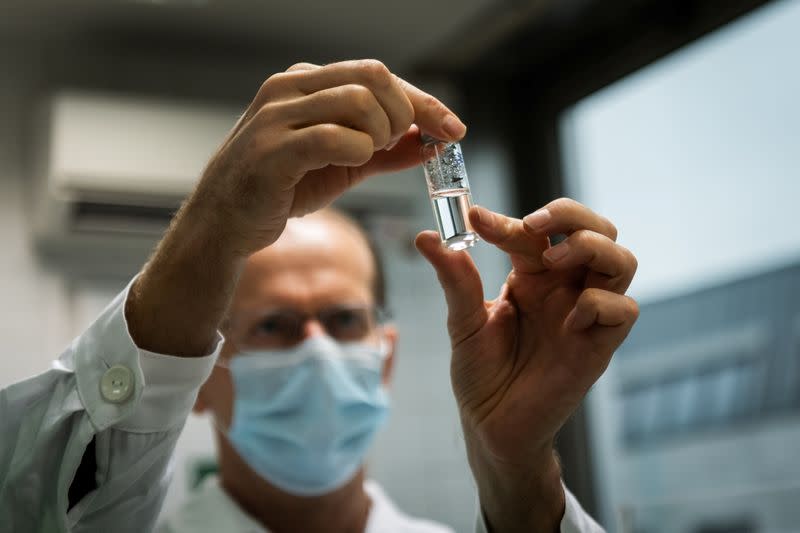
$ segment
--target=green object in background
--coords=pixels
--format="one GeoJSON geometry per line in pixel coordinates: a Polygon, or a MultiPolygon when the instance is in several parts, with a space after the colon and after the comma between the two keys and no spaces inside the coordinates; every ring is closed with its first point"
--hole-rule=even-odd
{"type": "Polygon", "coordinates": [[[218,471],[218,465],[215,458],[211,455],[206,457],[202,457],[187,461],[189,473],[189,487],[190,491],[195,491],[208,476],[215,475],[218,471]]]}

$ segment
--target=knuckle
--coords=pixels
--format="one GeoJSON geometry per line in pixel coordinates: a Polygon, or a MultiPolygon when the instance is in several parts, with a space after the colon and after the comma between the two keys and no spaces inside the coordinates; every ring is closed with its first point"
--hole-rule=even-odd
{"type": "Polygon", "coordinates": [[[637,320],[640,314],[640,308],[637,302],[631,298],[627,298],[628,306],[628,312],[632,318],[633,322],[637,320]]]}
{"type": "Polygon", "coordinates": [[[378,132],[377,130],[373,135],[374,147],[378,147],[382,148],[386,146],[390,141],[392,136],[390,128],[388,123],[384,123],[379,126],[378,132]]]}
{"type": "Polygon", "coordinates": [[[307,161],[316,150],[315,145],[314,133],[310,132],[307,132],[303,135],[298,135],[292,142],[289,149],[294,159],[298,161],[307,161]]]}
{"type": "Polygon", "coordinates": [[[338,137],[333,126],[328,124],[324,124],[313,128],[313,132],[310,137],[311,145],[312,150],[324,153],[329,153],[335,150],[338,144],[338,137]]]}
{"type": "Polygon", "coordinates": [[[638,259],[629,249],[622,247],[624,255],[626,256],[631,272],[634,273],[638,270],[638,259]]]}
{"type": "Polygon", "coordinates": [[[496,224],[495,229],[499,243],[504,243],[511,239],[513,235],[513,229],[512,224],[510,220],[505,218],[501,218],[494,216],[493,220],[496,224]]]}
{"type": "Polygon", "coordinates": [[[353,155],[353,162],[358,165],[362,165],[367,163],[372,157],[374,152],[375,146],[374,142],[365,142],[357,145],[356,151],[353,155]]]}
{"type": "Polygon", "coordinates": [[[257,94],[263,100],[267,100],[274,94],[276,89],[283,84],[286,77],[286,73],[277,73],[268,77],[261,85],[257,94]]]}
{"type": "Polygon", "coordinates": [[[614,224],[608,219],[602,216],[604,222],[607,227],[607,233],[610,239],[616,241],[618,234],[618,230],[614,224]]]}
{"type": "Polygon", "coordinates": [[[305,130],[302,134],[296,136],[291,143],[291,155],[298,161],[306,162],[318,160],[325,157],[335,148],[335,136],[331,134],[330,128],[326,125],[320,125],[305,130]]]}
{"type": "Polygon", "coordinates": [[[575,201],[569,198],[565,197],[561,197],[552,201],[546,206],[548,210],[552,213],[557,216],[561,216],[566,213],[572,211],[576,203],[575,201]]]}
{"type": "Polygon", "coordinates": [[[398,110],[398,122],[397,127],[399,131],[396,133],[401,134],[405,133],[414,121],[415,115],[413,106],[409,100],[406,97],[403,101],[403,105],[398,110]]]}
{"type": "Polygon", "coordinates": [[[448,310],[447,326],[451,339],[451,347],[455,348],[472,338],[480,329],[482,324],[485,319],[485,311],[483,307],[479,307],[466,315],[457,311],[452,311],[448,310]]]}
{"type": "Polygon", "coordinates": [[[603,254],[606,248],[607,241],[602,235],[590,230],[582,229],[574,232],[568,239],[573,247],[587,260],[594,259],[599,254],[603,254]]]}
{"type": "Polygon", "coordinates": [[[286,92],[289,81],[288,77],[292,74],[284,73],[278,73],[272,75],[262,83],[254,99],[254,103],[258,105],[262,105],[268,102],[280,99],[281,95],[286,92]]]}
{"type": "Polygon", "coordinates": [[[298,62],[289,67],[286,71],[287,72],[291,72],[304,70],[308,70],[313,67],[313,65],[307,62],[298,62]]]}
{"type": "Polygon", "coordinates": [[[393,110],[391,114],[387,112],[390,122],[391,136],[398,139],[406,133],[413,123],[415,118],[414,109],[410,102],[407,99],[403,101],[402,105],[393,110]]]}
{"type": "Polygon", "coordinates": [[[254,115],[252,121],[262,127],[273,121],[278,111],[278,107],[275,103],[267,102],[260,106],[254,115]]]}
{"type": "Polygon", "coordinates": [[[598,235],[590,230],[585,229],[581,229],[572,233],[568,238],[570,244],[580,249],[591,249],[596,247],[599,243],[598,235]]]}
{"type": "Polygon", "coordinates": [[[578,204],[576,201],[568,197],[561,197],[551,202],[551,206],[562,209],[569,209],[574,207],[578,204]]]}
{"type": "Polygon", "coordinates": [[[601,307],[602,299],[602,294],[600,290],[591,288],[585,290],[581,295],[579,299],[579,305],[585,310],[596,310],[601,307]]]}
{"type": "Polygon", "coordinates": [[[388,87],[392,81],[392,75],[389,69],[381,61],[374,59],[365,59],[358,62],[358,68],[364,76],[371,80],[377,87],[388,87]]]}
{"type": "Polygon", "coordinates": [[[444,111],[444,109],[439,100],[430,94],[426,94],[422,99],[422,105],[429,110],[444,111]]]}
{"type": "Polygon", "coordinates": [[[351,104],[359,113],[366,114],[373,112],[376,101],[371,91],[367,88],[361,85],[357,85],[349,85],[346,90],[351,104]]]}

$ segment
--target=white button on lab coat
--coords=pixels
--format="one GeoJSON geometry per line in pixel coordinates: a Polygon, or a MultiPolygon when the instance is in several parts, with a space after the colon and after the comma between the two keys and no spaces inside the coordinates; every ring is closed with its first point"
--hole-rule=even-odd
{"type": "Polygon", "coordinates": [[[86,332],[76,339],[47,372],[0,391],[0,532],[29,533],[88,532],[143,533],[153,528],[169,483],[168,467],[177,438],[194,401],[198,389],[210,373],[221,345],[221,336],[212,354],[199,358],[181,358],[157,354],[138,349],[129,336],[124,317],[124,306],[128,292],[127,288],[109,306],[86,332]],[[95,438],[96,487],[68,510],[68,493],[87,446],[95,438]]]}
{"type": "MultiPolygon", "coordinates": [[[[90,328],[73,342],[46,373],[0,390],[0,533],[145,533],[153,529],[169,483],[170,463],[175,444],[201,385],[209,375],[223,342],[219,335],[214,351],[204,358],[183,358],[157,354],[137,348],[129,335],[123,312],[130,286],[116,297],[90,328]],[[86,449],[94,438],[97,488],[83,497],[69,510],[69,490],[86,449]]],[[[197,500],[197,516],[207,516],[208,520],[179,519],[166,522],[167,531],[264,532],[220,490],[197,500]],[[219,519],[231,527],[208,527],[219,519]]],[[[397,510],[376,484],[366,485],[373,502],[367,533],[446,533],[452,530],[428,521],[411,518],[397,510]]],[[[593,533],[601,530],[567,491],[567,506],[561,529],[565,533],[593,533]]],[[[475,528],[480,533],[487,531],[479,516],[475,528]]]]}

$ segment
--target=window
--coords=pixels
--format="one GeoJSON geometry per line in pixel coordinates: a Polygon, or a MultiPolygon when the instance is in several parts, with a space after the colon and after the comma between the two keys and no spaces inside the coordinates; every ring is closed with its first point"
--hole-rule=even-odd
{"type": "Polygon", "coordinates": [[[785,452],[800,440],[800,341],[790,317],[800,314],[800,223],[796,220],[800,188],[800,69],[796,68],[800,39],[800,3],[785,0],[773,3],[581,101],[563,113],[560,123],[567,192],[618,223],[620,242],[636,252],[640,267],[630,293],[642,303],[641,321],[590,396],[588,409],[601,521],[610,530],[629,528],[657,532],[793,530],[797,527],[795,505],[776,503],[795,501],[800,485],[800,465],[785,452]],[[717,331],[727,332],[729,348],[718,350],[708,365],[700,364],[713,348],[699,344],[694,351],[676,350],[679,343],[717,331]],[[737,323],[763,322],[761,340],[745,347],[735,338],[737,323]],[[665,354],[675,356],[675,364],[664,364],[665,354]]]}

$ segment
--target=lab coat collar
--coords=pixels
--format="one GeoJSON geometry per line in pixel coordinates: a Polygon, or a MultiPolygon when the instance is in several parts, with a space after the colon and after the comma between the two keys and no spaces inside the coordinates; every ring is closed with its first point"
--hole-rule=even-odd
{"type": "MultiPolygon", "coordinates": [[[[205,480],[195,494],[191,495],[176,514],[167,518],[166,523],[168,530],[177,532],[190,531],[224,531],[230,533],[270,533],[261,524],[245,512],[228,494],[220,485],[218,478],[211,476],[205,480]]],[[[367,480],[363,486],[372,503],[365,533],[376,533],[386,530],[386,524],[403,523],[407,518],[399,511],[376,481],[367,480]]]]}

